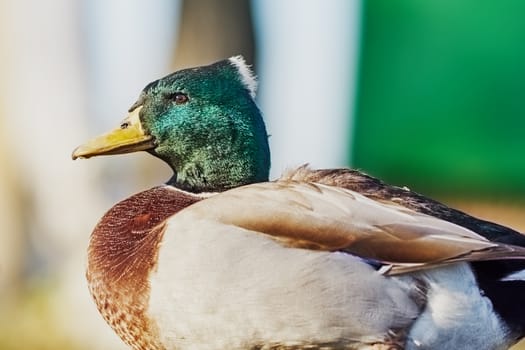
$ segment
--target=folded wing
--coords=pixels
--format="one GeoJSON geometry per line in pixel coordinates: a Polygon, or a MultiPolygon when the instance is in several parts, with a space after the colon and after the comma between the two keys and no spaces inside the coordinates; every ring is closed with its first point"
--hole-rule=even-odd
{"type": "Polygon", "coordinates": [[[460,261],[473,261],[507,259],[525,259],[525,248],[492,242],[470,230],[452,223],[427,215],[419,213],[393,203],[378,202],[353,191],[327,185],[289,181],[279,181],[250,185],[234,189],[209,198],[192,206],[186,210],[196,210],[201,217],[213,218],[224,223],[271,236],[275,240],[286,246],[296,248],[347,252],[368,259],[372,259],[390,267],[384,270],[391,274],[402,273],[460,261]]]}

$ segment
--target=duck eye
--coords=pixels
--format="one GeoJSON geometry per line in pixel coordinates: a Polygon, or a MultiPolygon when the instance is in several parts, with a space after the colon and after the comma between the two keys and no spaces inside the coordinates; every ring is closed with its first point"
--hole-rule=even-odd
{"type": "Polygon", "coordinates": [[[188,102],[189,100],[188,96],[185,94],[181,92],[177,92],[168,97],[176,103],[174,104],[180,105],[188,102]]]}

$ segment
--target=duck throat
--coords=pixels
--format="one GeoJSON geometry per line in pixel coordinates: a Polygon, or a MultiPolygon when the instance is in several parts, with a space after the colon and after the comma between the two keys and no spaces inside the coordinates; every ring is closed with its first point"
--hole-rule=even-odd
{"type": "Polygon", "coordinates": [[[248,161],[229,159],[215,159],[202,162],[198,161],[187,163],[182,167],[175,171],[174,176],[166,183],[183,190],[195,193],[208,192],[221,192],[233,188],[253,183],[268,181],[268,171],[264,166],[260,166],[256,163],[251,165],[248,161]]]}
{"type": "Polygon", "coordinates": [[[155,150],[155,154],[169,164],[175,173],[167,184],[192,193],[211,192],[218,192],[253,183],[269,181],[270,155],[265,129],[259,136],[250,138],[243,136],[236,137],[228,134],[228,137],[217,137],[208,142],[194,143],[192,147],[176,149],[175,141],[165,149],[161,146],[155,150]]]}
{"type": "Polygon", "coordinates": [[[268,181],[270,165],[270,152],[268,142],[268,135],[261,114],[251,99],[245,99],[240,105],[230,106],[217,109],[211,107],[202,109],[198,115],[187,116],[183,121],[177,118],[166,116],[165,124],[157,123],[151,131],[156,139],[157,147],[150,152],[164,161],[173,169],[174,175],[168,183],[178,188],[195,193],[206,192],[217,192],[252,183],[268,181]]]}
{"type": "Polygon", "coordinates": [[[116,205],[106,213],[93,231],[88,250],[88,261],[87,276],[89,289],[102,316],[123,341],[135,349],[165,349],[159,342],[157,323],[148,316],[150,293],[149,275],[156,269],[159,248],[166,227],[165,219],[201,199],[197,196],[165,186],[159,186],[132,196],[116,205]]]}

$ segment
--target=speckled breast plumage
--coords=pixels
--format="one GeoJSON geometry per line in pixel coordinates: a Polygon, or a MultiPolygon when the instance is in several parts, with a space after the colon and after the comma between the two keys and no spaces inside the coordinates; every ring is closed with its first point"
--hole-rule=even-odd
{"type": "Polygon", "coordinates": [[[150,286],[148,278],[151,272],[155,270],[158,254],[158,249],[164,233],[165,219],[198,200],[198,196],[174,190],[168,186],[159,186],[132,196],[116,205],[107,212],[97,225],[91,237],[88,253],[88,266],[86,274],[90,291],[101,315],[125,343],[138,350],[159,350],[164,348],[159,340],[157,324],[147,314],[150,295],[150,286]]]}

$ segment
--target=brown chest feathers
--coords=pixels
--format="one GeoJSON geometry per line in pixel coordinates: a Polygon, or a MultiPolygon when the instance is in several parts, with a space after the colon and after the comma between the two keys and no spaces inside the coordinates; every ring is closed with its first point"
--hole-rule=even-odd
{"type": "Polygon", "coordinates": [[[102,316],[124,342],[136,349],[164,349],[158,339],[158,331],[155,322],[148,317],[147,312],[150,292],[149,275],[156,267],[159,246],[165,230],[165,219],[199,200],[198,196],[176,190],[167,186],[159,186],[132,196],[118,203],[105,214],[93,231],[88,250],[88,259],[87,278],[90,291],[102,316]]]}

